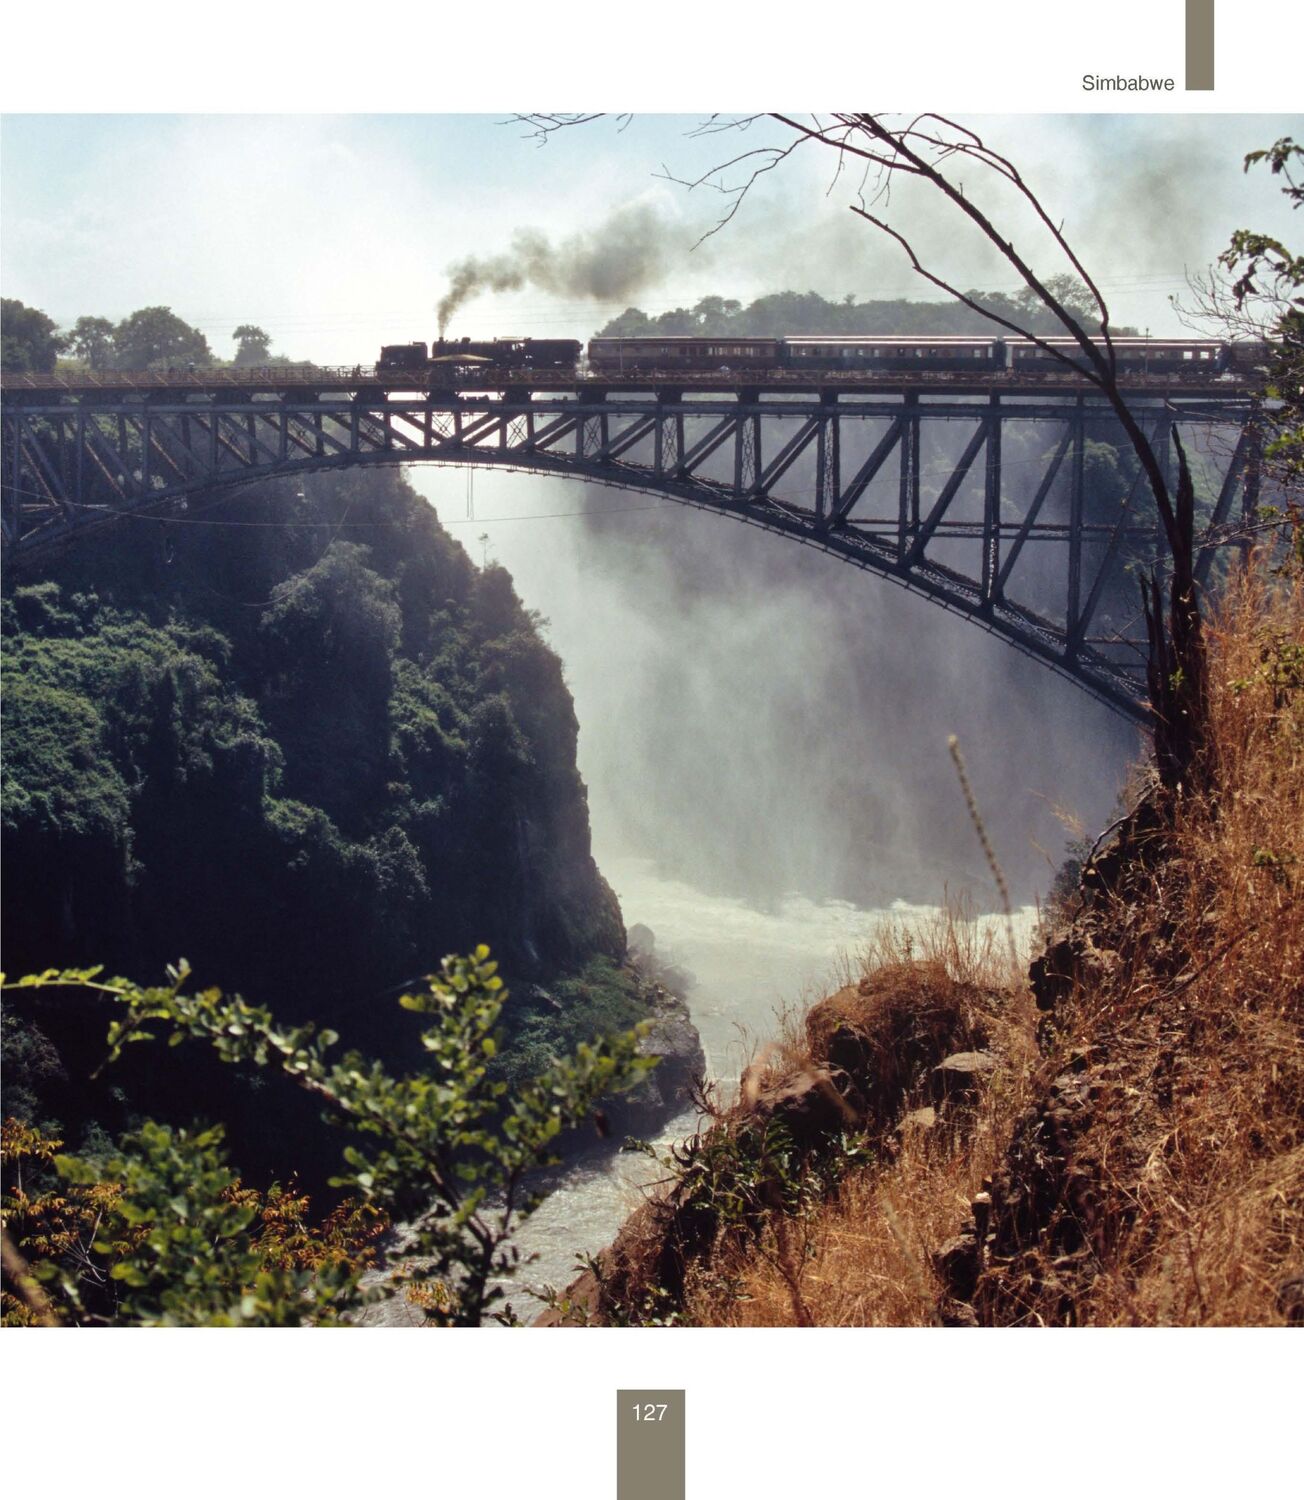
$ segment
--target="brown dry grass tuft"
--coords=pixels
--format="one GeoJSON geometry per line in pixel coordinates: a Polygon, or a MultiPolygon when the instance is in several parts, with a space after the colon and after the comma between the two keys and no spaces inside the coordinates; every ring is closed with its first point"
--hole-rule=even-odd
{"type": "MultiPolygon", "coordinates": [[[[833,1038],[849,1027],[871,1047],[884,1085],[882,1117],[910,1075],[909,1048],[945,1033],[985,1040],[1002,1064],[972,1112],[887,1135],[900,1143],[848,1177],[805,1224],[799,1300],[819,1325],[922,1325],[937,1322],[945,1294],[932,1257],[970,1222],[973,1196],[988,1187],[1014,1195],[1003,1247],[994,1233],[975,1304],[984,1322],[1268,1325],[1304,1321],[1304,587],[1259,565],[1247,568],[1229,587],[1209,624],[1212,791],[1185,795],[1167,808],[1148,860],[1131,859],[1110,891],[1099,889],[1078,925],[1087,957],[1052,1017],[1040,1026],[1023,974],[1013,975],[1001,935],[950,913],[928,930],[886,929],[845,987],[804,1018],[790,1017],[764,1066],[768,1077],[828,1059],[833,1038]],[[1055,1138],[1051,1112],[1065,1077],[1083,1082],[1069,1132],[1055,1138]],[[1058,1140],[1046,1169],[1045,1141],[1058,1140]]],[[[793,1287],[768,1259],[743,1248],[693,1270],[684,1297],[685,1320],[719,1327],[792,1323],[793,1287]]]]}
{"type": "Polygon", "coordinates": [[[1116,1162],[1132,1210],[1123,1214],[1082,1310],[1084,1321],[1111,1324],[1277,1324],[1287,1321],[1304,1271],[1304,584],[1272,576],[1262,566],[1248,570],[1231,586],[1211,627],[1211,723],[1216,791],[1179,805],[1170,855],[1150,880],[1145,909],[1114,913],[1117,922],[1134,924],[1125,964],[1105,981],[1072,996],[1069,1017],[1085,1034],[1129,1058],[1129,1085],[1143,1090],[1147,1106],[1130,1121],[1104,1109],[1083,1144],[1094,1159],[1116,1162]]]}

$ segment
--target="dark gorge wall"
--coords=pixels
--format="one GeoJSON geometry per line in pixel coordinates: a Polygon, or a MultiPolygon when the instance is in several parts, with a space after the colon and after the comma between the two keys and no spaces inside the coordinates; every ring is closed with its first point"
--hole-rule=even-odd
{"type": "MultiPolygon", "coordinates": [[[[620,909],[591,859],[586,791],[575,766],[577,721],[560,666],[502,568],[477,569],[395,470],[365,470],[260,486],[165,520],[132,520],[76,546],[44,579],[13,579],[4,597],[4,951],[8,973],[95,962],[148,983],[184,954],[200,983],[239,991],[287,1017],[332,1024],[349,1044],[407,1062],[418,1030],[395,1004],[397,986],[437,967],[441,955],[489,942],[515,989],[511,1006],[527,1007],[533,986],[625,951],[620,909]]],[[[46,1009],[41,1027],[59,1032],[60,1014],[46,1009]]],[[[102,1051],[104,1018],[86,1023],[102,1051]]],[[[55,1038],[69,1078],[68,1035],[55,1038]]]]}

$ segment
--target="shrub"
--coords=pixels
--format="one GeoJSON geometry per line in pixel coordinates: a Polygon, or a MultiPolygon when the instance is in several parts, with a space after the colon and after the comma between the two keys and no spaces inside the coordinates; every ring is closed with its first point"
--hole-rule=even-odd
{"type": "Polygon", "coordinates": [[[27,1320],[240,1325],[336,1321],[373,1296],[391,1296],[412,1282],[437,1289],[421,1298],[428,1318],[444,1324],[477,1325],[504,1295],[492,1282],[517,1264],[510,1238],[516,1219],[529,1209],[524,1180],[535,1168],[556,1164],[554,1142],[606,1095],[634,1083],[653,1063],[637,1056],[637,1033],[581,1046],[534,1080],[511,1089],[489,1072],[500,1041],[497,1025],[506,993],[484,946],[468,957],[447,958],[425,991],[402,996],[401,1006],[431,1019],[422,1039],[430,1070],[400,1079],[355,1052],[330,1061],[335,1033],[280,1026],[269,1011],[214,989],[187,995],[188,966],[178,965],[167,988],[143,988],[123,979],[101,981],[98,970],[50,971],[18,980],[19,988],[58,986],[98,993],[118,1010],[108,1029],[110,1063],[128,1046],[165,1035],[171,1045],[189,1038],[208,1043],[223,1061],[281,1073],[320,1102],[331,1122],[349,1132],[344,1172],[334,1180],[374,1214],[411,1220],[402,1268],[370,1294],[361,1287],[364,1261],[351,1241],[314,1258],[270,1251],[252,1228],[260,1204],[243,1194],[224,1158],[220,1128],[177,1130],[149,1121],[128,1136],[106,1165],[58,1155],[29,1131],[17,1136],[5,1162],[19,1170],[5,1202],[6,1271],[27,1320]],[[22,1180],[22,1165],[33,1158],[56,1169],[63,1188],[54,1199],[34,1200],[22,1180]],[[105,1297],[106,1284],[119,1283],[120,1295],[105,1297]]]}

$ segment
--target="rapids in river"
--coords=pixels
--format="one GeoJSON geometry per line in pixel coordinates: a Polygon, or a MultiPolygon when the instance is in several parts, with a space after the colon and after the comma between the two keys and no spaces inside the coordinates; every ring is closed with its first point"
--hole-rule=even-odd
{"type": "MultiPolygon", "coordinates": [[[[794,894],[765,911],[737,899],[706,894],[685,883],[658,875],[650,859],[627,858],[602,861],[604,872],[620,899],[627,925],[644,924],[655,934],[657,958],[691,972],[695,980],[686,997],[705,1050],[709,1077],[728,1089],[734,1085],[747,1061],[777,1033],[784,1009],[808,1006],[858,971],[858,956],[885,920],[912,927],[933,921],[938,909],[899,902],[884,910],[865,910],[841,901],[816,902],[794,894]]],[[[563,1288],[578,1274],[577,1256],[596,1253],[608,1244],[662,1168],[642,1154],[616,1152],[604,1147],[575,1158],[539,1187],[548,1191],[538,1210],[522,1223],[514,1242],[527,1260],[507,1289],[515,1312],[526,1322],[543,1306],[530,1289],[563,1288]]],[[[663,1147],[694,1132],[697,1114],[689,1109],[667,1123],[658,1144],[663,1147]]],[[[1016,935],[1024,943],[1035,918],[1031,907],[1015,914],[1016,935]]],[[[977,918],[984,926],[1002,919],[977,918]]]]}

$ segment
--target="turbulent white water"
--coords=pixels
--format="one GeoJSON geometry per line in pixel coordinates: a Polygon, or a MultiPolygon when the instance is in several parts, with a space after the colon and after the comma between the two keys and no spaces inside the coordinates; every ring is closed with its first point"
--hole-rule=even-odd
{"type": "MultiPolygon", "coordinates": [[[[840,983],[883,921],[926,925],[936,909],[896,903],[886,911],[865,911],[841,902],[816,903],[799,896],[787,897],[771,911],[760,911],[738,900],[708,895],[684,883],[659,877],[648,860],[626,858],[603,861],[604,872],[619,896],[627,924],[643,923],[655,933],[658,956],[691,971],[697,980],[688,1000],[705,1049],[710,1075],[727,1086],[735,1082],[749,1056],[775,1034],[784,1007],[809,1003],[840,983]]],[[[595,1253],[609,1243],[659,1168],[643,1156],[595,1153],[565,1169],[537,1212],[523,1224],[516,1241],[523,1254],[535,1257],[520,1273],[510,1295],[518,1314],[527,1318],[537,1304],[521,1287],[563,1286],[574,1277],[578,1253],[595,1253]]],[[[692,1132],[696,1119],[688,1112],[666,1126],[663,1144],[692,1132]]],[[[1029,909],[1016,915],[1017,937],[1023,942],[1034,917],[1029,909]]],[[[979,918],[984,926],[999,919],[979,918]]]]}

